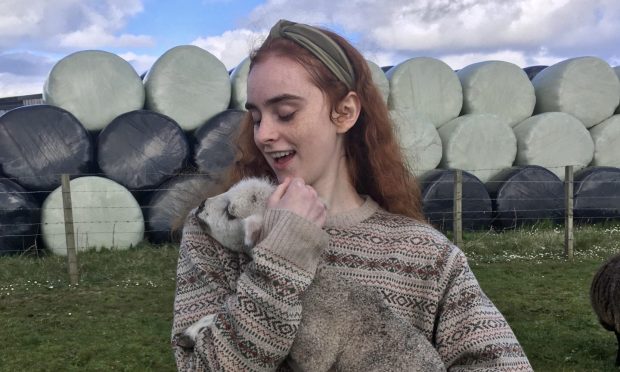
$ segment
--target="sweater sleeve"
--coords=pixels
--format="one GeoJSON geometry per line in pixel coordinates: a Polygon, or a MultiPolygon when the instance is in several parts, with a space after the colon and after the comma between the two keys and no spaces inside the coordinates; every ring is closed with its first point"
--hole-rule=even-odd
{"type": "Polygon", "coordinates": [[[435,341],[436,347],[449,371],[531,371],[532,369],[527,358],[510,327],[503,316],[484,293],[470,269],[463,253],[457,248],[452,246],[446,262],[446,271],[440,282],[444,294],[439,303],[435,329],[435,341]]]}
{"type": "Polygon", "coordinates": [[[310,284],[314,276],[322,250],[327,245],[328,237],[323,230],[306,220],[290,212],[281,210],[268,210],[265,216],[261,241],[253,250],[253,260],[240,265],[240,254],[227,250],[203,232],[195,218],[190,216],[184,227],[179,255],[173,325],[173,346],[179,371],[197,370],[220,371],[274,371],[286,357],[295,337],[301,317],[301,307],[300,296],[310,284]],[[214,315],[214,322],[199,333],[193,350],[188,350],[176,345],[174,336],[207,314],[214,315]]]}

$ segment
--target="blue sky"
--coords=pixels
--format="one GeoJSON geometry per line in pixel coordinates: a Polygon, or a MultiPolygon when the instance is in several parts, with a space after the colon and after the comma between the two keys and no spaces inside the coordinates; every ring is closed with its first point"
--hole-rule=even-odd
{"type": "Polygon", "coordinates": [[[281,0],[251,1],[219,0],[0,0],[0,97],[40,93],[47,74],[51,68],[60,58],[78,50],[97,49],[113,52],[129,61],[139,73],[145,72],[159,56],[174,46],[188,44],[200,46],[215,55],[230,69],[237,65],[266,33],[272,24],[282,18],[323,26],[341,32],[355,44],[367,58],[382,66],[393,65],[412,57],[425,56],[439,58],[455,69],[483,60],[501,60],[511,62],[523,67],[540,64],[549,65],[569,58],[587,55],[600,57],[613,66],[620,65],[620,0],[351,0],[347,1],[321,0],[303,1],[281,0]]]}

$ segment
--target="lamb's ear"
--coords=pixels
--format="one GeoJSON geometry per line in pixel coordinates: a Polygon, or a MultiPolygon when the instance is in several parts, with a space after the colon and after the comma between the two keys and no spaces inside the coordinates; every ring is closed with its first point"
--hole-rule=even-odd
{"type": "Polygon", "coordinates": [[[248,250],[255,246],[259,237],[263,219],[261,215],[255,214],[241,220],[243,221],[244,235],[244,244],[248,250]]]}

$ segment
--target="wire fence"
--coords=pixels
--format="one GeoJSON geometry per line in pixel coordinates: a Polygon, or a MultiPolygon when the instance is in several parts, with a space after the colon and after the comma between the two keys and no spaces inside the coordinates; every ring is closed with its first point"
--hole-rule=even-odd
{"type": "MultiPolygon", "coordinates": [[[[572,221],[583,222],[593,222],[620,219],[620,168],[616,177],[573,180],[572,165],[565,168],[565,179],[546,177],[539,179],[493,179],[483,184],[474,177],[464,177],[479,170],[433,170],[443,172],[443,177],[432,179],[420,178],[419,184],[423,191],[422,200],[425,214],[429,222],[444,232],[451,231],[457,245],[462,244],[463,230],[514,229],[540,221],[550,221],[564,224],[567,236],[571,236],[572,221]],[[497,190],[509,183],[517,192],[502,196],[497,190]],[[607,195],[596,194],[592,189],[613,190],[607,195]],[[589,189],[584,191],[573,191],[586,182],[589,189]]],[[[182,188],[171,186],[164,182],[163,186],[134,189],[122,187],[111,189],[95,187],[69,190],[75,201],[70,209],[73,215],[74,240],[77,250],[86,249],[81,245],[86,241],[101,241],[84,237],[108,237],[108,241],[125,241],[124,237],[137,236],[139,240],[159,236],[156,240],[161,241],[163,236],[173,237],[172,219],[183,218],[181,209],[175,210],[168,205],[154,205],[147,202],[136,203],[112,203],[109,196],[116,193],[125,194],[127,198],[142,199],[140,195],[160,193],[188,193],[182,188]]],[[[58,187],[53,189],[20,191],[0,189],[0,199],[29,199],[33,193],[43,197],[34,203],[25,203],[17,207],[11,204],[0,206],[0,254],[22,253],[45,248],[46,242],[67,237],[65,217],[67,206],[62,203],[47,203],[50,194],[62,191],[58,187]]],[[[195,173],[180,176],[202,178],[209,182],[214,182],[212,175],[195,173]]],[[[87,176],[107,177],[102,173],[82,175],[71,175],[72,179],[87,176]]],[[[18,183],[23,178],[0,178],[18,183]]],[[[570,256],[569,238],[567,238],[566,255],[570,256]]]]}

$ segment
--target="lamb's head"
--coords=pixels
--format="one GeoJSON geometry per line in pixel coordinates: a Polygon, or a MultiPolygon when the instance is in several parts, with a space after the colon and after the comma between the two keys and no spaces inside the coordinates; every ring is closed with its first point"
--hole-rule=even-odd
{"type": "Polygon", "coordinates": [[[202,202],[196,211],[196,216],[207,233],[227,248],[239,252],[249,251],[255,245],[262,223],[262,217],[265,211],[268,198],[275,189],[275,185],[266,179],[258,178],[246,178],[234,185],[225,193],[209,198],[202,202]]]}

